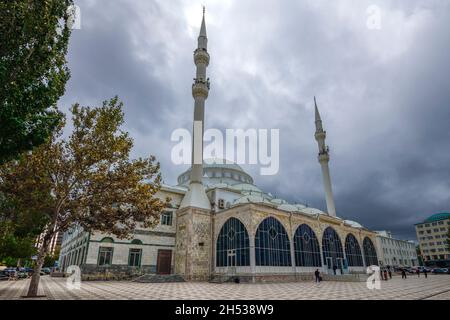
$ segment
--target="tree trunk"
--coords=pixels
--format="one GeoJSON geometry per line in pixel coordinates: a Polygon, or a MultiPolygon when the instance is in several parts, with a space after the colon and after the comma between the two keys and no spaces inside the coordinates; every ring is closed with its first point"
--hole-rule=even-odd
{"type": "Polygon", "coordinates": [[[45,259],[48,249],[50,242],[51,241],[47,240],[48,236],[45,236],[42,245],[39,250],[35,268],[30,283],[27,295],[27,297],[37,297],[38,290],[40,279],[40,273],[45,260],[45,259]]]}

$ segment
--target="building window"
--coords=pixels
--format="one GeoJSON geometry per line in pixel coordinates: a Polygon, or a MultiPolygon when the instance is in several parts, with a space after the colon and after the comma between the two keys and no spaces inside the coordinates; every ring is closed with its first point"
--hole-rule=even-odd
{"type": "Polygon", "coordinates": [[[167,211],[169,212],[163,212],[161,216],[161,225],[165,225],[170,226],[172,225],[172,212],[167,211]]]}
{"type": "Polygon", "coordinates": [[[332,266],[339,266],[338,260],[341,261],[343,260],[344,256],[341,242],[338,235],[334,229],[329,226],[324,232],[322,240],[322,248],[324,261],[328,266],[328,260],[332,259],[332,266]]]}
{"type": "Polygon", "coordinates": [[[307,225],[303,224],[297,228],[294,237],[294,242],[295,262],[296,266],[311,267],[320,267],[321,265],[320,249],[318,240],[313,230],[307,225]]]}
{"type": "Polygon", "coordinates": [[[364,266],[360,247],[357,240],[353,234],[348,234],[345,241],[345,251],[349,267],[350,266],[364,266]]]}
{"type": "Polygon", "coordinates": [[[113,248],[111,247],[100,247],[99,250],[98,265],[101,266],[110,266],[112,263],[113,252],[113,248]]]}
{"type": "Polygon", "coordinates": [[[82,251],[81,264],[85,263],[85,252],[86,248],[87,247],[83,246],[82,251]]]}
{"type": "Polygon", "coordinates": [[[128,265],[132,267],[140,267],[141,263],[142,249],[130,249],[129,252],[129,258],[128,265]]]}
{"type": "Polygon", "coordinates": [[[375,248],[371,240],[367,237],[363,240],[364,255],[366,266],[377,265],[378,265],[378,260],[375,248]]]}
{"type": "Polygon", "coordinates": [[[133,239],[131,242],[131,244],[140,245],[142,245],[143,244],[141,240],[137,239],[133,239]]]}
{"type": "Polygon", "coordinates": [[[102,238],[101,242],[106,243],[112,243],[115,241],[110,237],[105,237],[103,238],[102,238]]]}
{"type": "Polygon", "coordinates": [[[255,250],[256,266],[292,266],[289,239],[285,229],[279,221],[273,217],[269,217],[262,221],[257,230],[255,238],[255,250]]]}
{"type": "Polygon", "coordinates": [[[216,264],[218,267],[235,266],[250,266],[250,249],[248,232],[242,222],[235,218],[229,218],[220,230],[216,246],[216,264]]]}

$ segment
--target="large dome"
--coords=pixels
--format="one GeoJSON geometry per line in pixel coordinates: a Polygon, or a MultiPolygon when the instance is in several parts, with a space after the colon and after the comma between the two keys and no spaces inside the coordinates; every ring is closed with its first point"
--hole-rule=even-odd
{"type": "MultiPolygon", "coordinates": [[[[222,159],[205,159],[203,163],[203,184],[207,186],[219,184],[226,184],[231,186],[241,184],[248,184],[253,185],[253,178],[248,174],[238,165],[232,162],[222,159]]],[[[188,186],[190,181],[191,169],[190,167],[189,169],[180,175],[177,180],[179,186],[188,186]]]]}

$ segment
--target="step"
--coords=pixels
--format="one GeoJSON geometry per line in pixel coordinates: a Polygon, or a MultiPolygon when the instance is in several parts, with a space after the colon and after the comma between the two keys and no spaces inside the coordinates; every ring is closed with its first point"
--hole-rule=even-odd
{"type": "Polygon", "coordinates": [[[131,281],[141,283],[160,283],[179,282],[185,282],[184,278],[178,275],[173,274],[169,275],[148,274],[145,274],[131,281]]]}

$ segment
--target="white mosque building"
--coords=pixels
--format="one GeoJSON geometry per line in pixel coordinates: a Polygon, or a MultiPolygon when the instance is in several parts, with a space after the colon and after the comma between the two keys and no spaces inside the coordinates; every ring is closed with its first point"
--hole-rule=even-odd
{"type": "MultiPolygon", "coordinates": [[[[63,236],[59,264],[64,271],[71,265],[80,265],[83,274],[122,273],[129,274],[173,274],[181,276],[187,281],[206,281],[219,278],[238,277],[243,281],[275,281],[309,279],[315,270],[319,269],[322,273],[336,275],[365,273],[366,267],[379,264],[375,245],[377,234],[355,222],[341,219],[336,215],[328,163],[330,158],[328,148],[325,143],[326,136],[318,108],[315,102],[316,139],[319,147],[318,159],[322,170],[327,212],[296,203],[291,203],[273,196],[255,185],[253,178],[238,165],[220,160],[203,162],[203,127],[194,131],[192,167],[178,177],[178,184],[174,186],[164,185],[157,196],[172,198],[171,204],[161,217],[159,225],[151,229],[136,229],[132,240],[121,240],[109,234],[87,232],[75,226],[63,236]]],[[[205,75],[210,59],[208,52],[205,18],[203,14],[198,46],[194,53],[194,60],[197,70],[192,90],[194,101],[194,121],[204,123],[205,102],[209,93],[209,80],[205,75]]]]}

